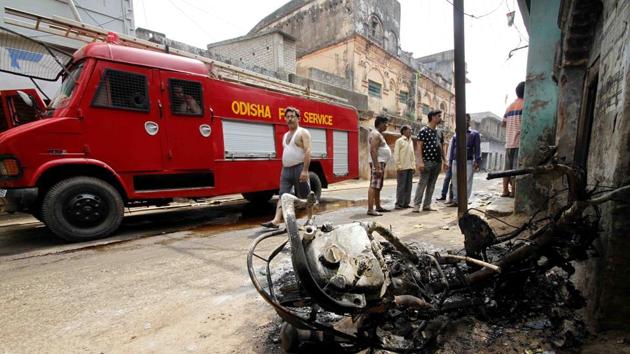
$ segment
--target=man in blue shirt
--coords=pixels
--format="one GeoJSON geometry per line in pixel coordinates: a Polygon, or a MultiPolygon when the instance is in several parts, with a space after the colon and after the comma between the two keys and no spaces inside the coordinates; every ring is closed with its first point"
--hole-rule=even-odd
{"type": "MultiPolygon", "coordinates": [[[[467,180],[467,192],[468,200],[470,200],[472,191],[473,175],[474,171],[478,171],[481,163],[480,138],[479,132],[470,128],[470,115],[466,113],[467,125],[466,150],[467,162],[466,160],[467,180]]],[[[453,202],[445,204],[448,206],[457,206],[458,197],[457,182],[457,163],[456,154],[457,148],[456,139],[456,135],[454,135],[451,140],[451,149],[449,157],[449,165],[452,166],[453,193],[453,202]]]]}

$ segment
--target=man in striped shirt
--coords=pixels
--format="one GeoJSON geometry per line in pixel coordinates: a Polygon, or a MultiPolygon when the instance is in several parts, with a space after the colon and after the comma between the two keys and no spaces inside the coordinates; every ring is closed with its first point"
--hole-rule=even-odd
{"type": "MultiPolygon", "coordinates": [[[[517,99],[513,103],[509,105],[503,118],[502,124],[506,129],[506,147],[505,170],[517,169],[518,155],[520,142],[521,124],[522,110],[523,110],[525,82],[520,82],[516,88],[517,99]]],[[[504,177],[503,180],[503,190],[502,197],[514,197],[514,178],[504,177]],[[511,192],[509,187],[511,184],[511,192]]]]}

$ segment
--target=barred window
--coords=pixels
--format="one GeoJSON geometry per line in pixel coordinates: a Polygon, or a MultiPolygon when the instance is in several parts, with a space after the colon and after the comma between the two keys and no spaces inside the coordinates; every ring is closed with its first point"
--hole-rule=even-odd
{"type": "Polygon", "coordinates": [[[407,104],[409,97],[409,93],[405,91],[400,91],[399,94],[399,102],[405,104],[407,104]]]}
{"type": "Polygon", "coordinates": [[[368,80],[368,93],[370,96],[377,97],[381,98],[381,93],[382,85],[379,83],[375,82],[371,80],[368,80]]]}
{"type": "Polygon", "coordinates": [[[186,115],[199,116],[203,115],[202,87],[200,82],[180,80],[178,79],[169,79],[169,87],[170,99],[171,113],[178,115],[186,115]]]}
{"type": "Polygon", "coordinates": [[[144,75],[107,69],[104,73],[93,100],[93,106],[100,107],[116,108],[149,112],[149,101],[147,84],[147,80],[144,75]]]}
{"type": "Polygon", "coordinates": [[[428,105],[424,104],[423,103],[422,108],[423,114],[428,115],[428,114],[430,111],[430,107],[428,105]]]}

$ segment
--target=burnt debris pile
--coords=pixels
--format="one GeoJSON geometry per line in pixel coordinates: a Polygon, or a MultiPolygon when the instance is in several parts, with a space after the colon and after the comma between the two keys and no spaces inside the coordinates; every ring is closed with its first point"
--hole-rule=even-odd
{"type": "Polygon", "coordinates": [[[315,200],[302,201],[286,194],[281,199],[288,237],[264,257],[256,252],[262,242],[274,236],[285,235],[282,231],[261,236],[253,244],[248,255],[248,269],[253,283],[259,293],[276,311],[283,322],[279,334],[284,351],[297,352],[320,346],[342,352],[357,352],[368,348],[396,352],[507,352],[509,348],[556,349],[570,352],[578,349],[586,334],[585,327],[575,311],[587,304],[569,280],[574,271],[571,262],[589,257],[591,244],[597,234],[598,215],[597,206],[630,190],[627,186],[598,197],[572,199],[571,193],[568,206],[547,217],[532,216],[528,222],[505,235],[497,235],[483,218],[471,211],[460,218],[460,228],[465,236],[465,253],[430,253],[402,241],[387,227],[377,224],[313,225],[310,217],[305,226],[298,228],[293,204],[305,204],[311,209],[315,200]],[[263,262],[262,267],[254,266],[255,259],[263,262]]]}

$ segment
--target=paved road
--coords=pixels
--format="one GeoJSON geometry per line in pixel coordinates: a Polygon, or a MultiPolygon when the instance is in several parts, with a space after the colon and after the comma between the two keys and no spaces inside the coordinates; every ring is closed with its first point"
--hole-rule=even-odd
{"type": "MultiPolygon", "coordinates": [[[[5,226],[0,227],[0,314],[0,353],[65,352],[110,353],[135,352],[274,353],[280,350],[268,337],[277,316],[252,289],[245,265],[246,253],[253,239],[265,231],[256,224],[269,218],[273,211],[273,203],[263,208],[253,207],[238,199],[214,205],[154,211],[127,217],[119,235],[109,239],[85,244],[66,244],[55,240],[42,225],[25,220],[3,221],[5,226]]],[[[407,210],[389,213],[377,220],[392,227],[399,235],[426,248],[461,248],[462,240],[455,226],[455,210],[437,205],[440,211],[431,213],[412,213],[407,210]]],[[[336,224],[359,220],[371,220],[365,214],[365,188],[355,182],[325,193],[321,211],[317,217],[316,222],[330,221],[336,224]]],[[[384,188],[383,195],[387,205],[393,205],[394,185],[384,188]]],[[[496,189],[496,183],[483,186],[480,181],[479,188],[496,189]]],[[[270,251],[274,241],[263,248],[270,251]]]]}

